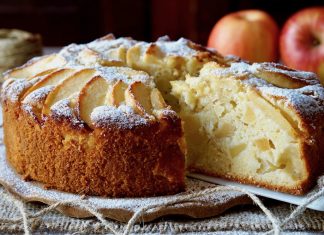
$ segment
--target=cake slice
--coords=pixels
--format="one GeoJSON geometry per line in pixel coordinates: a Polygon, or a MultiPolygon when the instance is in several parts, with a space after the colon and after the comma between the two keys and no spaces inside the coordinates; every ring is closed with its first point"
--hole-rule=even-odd
{"type": "Polygon", "coordinates": [[[314,73],[298,72],[276,64],[266,63],[261,64],[233,63],[228,68],[212,62],[205,65],[198,76],[187,76],[185,81],[172,81],[172,94],[180,100],[180,115],[185,124],[185,133],[188,149],[187,167],[192,172],[198,172],[261,186],[276,190],[297,194],[302,194],[313,185],[315,176],[323,172],[324,138],[324,88],[320,85],[314,73]]]}

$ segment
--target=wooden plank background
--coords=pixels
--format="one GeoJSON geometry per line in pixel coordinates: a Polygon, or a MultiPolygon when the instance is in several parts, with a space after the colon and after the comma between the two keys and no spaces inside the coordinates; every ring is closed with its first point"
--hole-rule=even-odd
{"type": "Polygon", "coordinates": [[[1,0],[0,5],[0,28],[18,28],[40,33],[43,35],[45,45],[50,46],[61,46],[73,42],[85,42],[101,36],[112,31],[116,36],[130,36],[140,40],[154,40],[160,36],[169,35],[172,39],[176,39],[180,37],[186,37],[203,44],[205,44],[211,29],[217,20],[227,13],[243,9],[255,8],[265,10],[273,16],[280,26],[293,13],[298,10],[309,6],[324,5],[324,0],[201,0],[79,0],[1,0]]]}

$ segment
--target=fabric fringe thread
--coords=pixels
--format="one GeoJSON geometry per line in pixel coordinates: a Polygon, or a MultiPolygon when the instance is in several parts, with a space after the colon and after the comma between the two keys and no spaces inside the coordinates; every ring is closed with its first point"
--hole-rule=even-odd
{"type": "MultiPolygon", "coordinates": [[[[287,223],[295,219],[305,211],[308,205],[320,197],[324,196],[324,177],[321,177],[318,183],[320,190],[308,196],[304,203],[296,208],[292,213],[281,222],[273,214],[262,202],[257,196],[241,188],[233,186],[218,186],[178,197],[178,198],[171,200],[166,203],[158,203],[145,206],[136,211],[128,222],[122,234],[127,235],[131,233],[133,227],[148,210],[158,210],[169,206],[192,201],[196,198],[201,196],[208,195],[218,192],[234,191],[243,193],[249,196],[252,200],[265,214],[272,224],[272,230],[264,234],[273,234],[277,235],[281,233],[287,223]]],[[[40,218],[45,214],[56,209],[61,206],[71,206],[80,208],[88,212],[98,219],[109,231],[115,234],[121,234],[113,228],[104,217],[104,215],[97,210],[91,203],[87,201],[85,196],[80,196],[80,198],[76,200],[68,200],[60,201],[41,210],[33,214],[29,214],[25,206],[25,202],[21,199],[9,192],[5,193],[2,192],[2,197],[8,201],[14,203],[22,216],[19,218],[8,219],[7,223],[23,223],[23,226],[25,235],[30,235],[32,231],[31,226],[31,219],[35,219],[40,218]]]]}

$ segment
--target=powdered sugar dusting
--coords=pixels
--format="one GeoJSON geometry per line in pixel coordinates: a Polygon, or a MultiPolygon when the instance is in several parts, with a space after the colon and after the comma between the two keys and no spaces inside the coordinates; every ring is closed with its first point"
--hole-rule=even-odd
{"type": "Polygon", "coordinates": [[[18,79],[13,81],[9,84],[3,88],[2,92],[3,90],[2,96],[4,100],[7,99],[11,101],[12,102],[17,102],[19,99],[22,93],[34,84],[40,79],[38,78],[36,78],[29,81],[28,81],[24,79],[18,79]]]}
{"type": "Polygon", "coordinates": [[[4,81],[3,82],[1,86],[1,87],[3,90],[7,88],[12,82],[16,80],[17,79],[11,78],[9,78],[4,81]]]}
{"type": "Polygon", "coordinates": [[[138,46],[143,54],[147,52],[147,51],[152,45],[156,45],[159,49],[164,55],[165,56],[176,56],[191,57],[196,56],[199,52],[189,46],[189,40],[188,40],[184,38],[180,38],[179,40],[175,41],[170,41],[162,39],[157,41],[153,43],[141,42],[137,43],[136,46],[138,46]]]}
{"type": "Polygon", "coordinates": [[[83,44],[77,45],[79,44],[70,44],[62,49],[58,54],[65,58],[67,62],[67,66],[75,66],[80,65],[79,61],[77,60],[78,56],[78,55],[86,46],[83,44]]]}
{"type": "Polygon", "coordinates": [[[162,112],[163,115],[166,116],[170,117],[174,119],[178,119],[178,115],[177,114],[174,110],[168,109],[163,109],[162,112]]]}
{"type": "Polygon", "coordinates": [[[188,45],[190,41],[184,38],[180,38],[179,40],[175,41],[163,41],[165,42],[158,41],[154,43],[167,55],[183,56],[185,57],[189,56],[193,56],[197,55],[198,51],[193,49],[188,45]]]}
{"type": "Polygon", "coordinates": [[[142,71],[136,71],[130,68],[126,67],[97,67],[96,70],[98,70],[98,75],[100,75],[104,78],[113,83],[118,81],[119,80],[120,80],[127,84],[130,84],[136,81],[139,81],[143,83],[152,87],[154,87],[154,82],[152,78],[146,73],[142,71]]]}
{"type": "Polygon", "coordinates": [[[264,96],[271,96],[280,97],[285,99],[287,105],[289,104],[295,107],[303,116],[314,120],[315,117],[320,114],[323,116],[324,114],[324,88],[319,84],[317,85],[313,85],[307,86],[297,89],[286,89],[274,87],[258,87],[258,88],[264,96]]]}
{"type": "Polygon", "coordinates": [[[70,100],[68,99],[62,99],[54,104],[51,108],[51,115],[56,118],[61,119],[69,120],[70,121],[72,125],[79,125],[83,126],[84,124],[75,114],[73,109],[70,106],[70,100]]]}
{"type": "Polygon", "coordinates": [[[284,74],[296,80],[301,80],[306,82],[310,85],[320,84],[319,83],[319,82],[316,78],[316,74],[312,73],[313,72],[299,71],[293,70],[286,67],[285,66],[273,63],[254,63],[250,66],[249,67],[249,71],[252,73],[256,73],[259,71],[268,71],[274,73],[279,73],[284,74]]]}
{"type": "Polygon", "coordinates": [[[212,68],[212,70],[208,69],[210,68],[208,66],[207,69],[203,68],[200,73],[201,75],[205,76],[212,75],[220,77],[221,76],[227,77],[230,76],[245,76],[251,73],[250,70],[250,66],[248,63],[242,62],[238,62],[236,63],[232,63],[230,67],[224,67],[212,68]]]}
{"type": "Polygon", "coordinates": [[[37,105],[45,99],[49,93],[53,90],[55,86],[50,85],[48,86],[42,87],[38,89],[37,89],[26,96],[22,102],[24,104],[28,104],[33,106],[37,105]]]}
{"type": "Polygon", "coordinates": [[[56,115],[60,117],[71,118],[74,116],[71,108],[70,107],[70,103],[69,99],[64,99],[57,102],[51,107],[51,113],[52,111],[53,115],[56,115]]]}
{"type": "MultiPolygon", "coordinates": [[[[68,61],[67,66],[69,66],[82,65],[82,64],[79,60],[79,54],[85,49],[90,49],[98,53],[103,58],[107,60],[115,60],[118,58],[112,58],[109,54],[110,51],[115,49],[118,48],[123,48],[128,49],[136,43],[137,41],[127,38],[119,38],[117,39],[98,39],[86,44],[71,44],[63,48],[58,54],[62,56],[68,61]]],[[[96,67],[101,65],[97,64],[96,67]]]]}
{"type": "Polygon", "coordinates": [[[120,110],[120,111],[125,113],[129,115],[130,115],[134,114],[134,110],[129,106],[122,104],[117,108],[120,110]]]}
{"type": "Polygon", "coordinates": [[[137,126],[144,126],[148,124],[149,120],[137,114],[135,114],[133,110],[129,107],[126,108],[125,105],[124,105],[117,108],[112,106],[100,106],[95,108],[92,112],[90,117],[93,123],[97,126],[117,125],[119,127],[123,129],[131,129],[137,126]]]}
{"type": "Polygon", "coordinates": [[[315,74],[311,72],[298,71],[290,69],[282,65],[273,63],[256,63],[250,64],[242,61],[238,62],[231,63],[230,67],[225,68],[223,67],[215,68],[214,67],[212,71],[208,70],[202,70],[202,74],[206,74],[211,73],[217,76],[247,76],[255,78],[260,71],[265,71],[270,72],[274,74],[283,74],[295,80],[299,80],[304,81],[308,84],[311,85],[319,84],[319,82],[316,78],[315,74]]]}
{"type": "Polygon", "coordinates": [[[269,87],[278,88],[276,87],[275,87],[271,84],[264,80],[253,76],[249,76],[249,78],[247,79],[242,81],[244,84],[249,85],[255,87],[269,87]]]}
{"type": "Polygon", "coordinates": [[[123,47],[128,49],[137,43],[137,41],[129,38],[125,38],[121,37],[121,38],[110,40],[104,39],[98,39],[91,42],[87,44],[87,47],[95,51],[103,54],[104,56],[109,50],[113,49],[123,47]]]}

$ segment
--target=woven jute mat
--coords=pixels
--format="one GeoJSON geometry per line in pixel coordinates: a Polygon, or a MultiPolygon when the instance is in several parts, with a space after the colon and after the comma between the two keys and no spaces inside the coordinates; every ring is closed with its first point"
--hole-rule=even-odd
{"type": "MultiPolygon", "coordinates": [[[[238,206],[227,211],[221,215],[215,217],[204,219],[190,219],[183,217],[164,217],[155,221],[145,223],[139,222],[132,227],[131,233],[168,233],[204,233],[218,231],[230,231],[265,232],[272,229],[272,225],[267,217],[257,206],[249,205],[238,206]]],[[[79,219],[67,217],[55,211],[51,211],[36,219],[32,219],[32,232],[39,233],[45,232],[71,234],[71,233],[84,234],[93,234],[112,233],[101,222],[94,218],[86,219],[79,219]]],[[[318,212],[313,210],[307,209],[299,216],[284,226],[285,231],[305,231],[324,232],[324,212],[318,212]]],[[[24,227],[21,221],[12,222],[12,218],[19,218],[21,215],[16,206],[3,198],[0,198],[0,233],[23,233],[24,227]]],[[[273,200],[265,200],[264,203],[278,219],[284,220],[296,207],[286,203],[280,203],[273,200]]],[[[36,213],[46,207],[44,204],[36,203],[27,203],[25,209],[32,214],[36,213]]],[[[124,231],[126,224],[107,219],[106,221],[117,231],[121,233],[124,231]]],[[[0,187],[0,193],[6,193],[2,187],[0,187]]]]}

